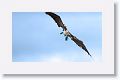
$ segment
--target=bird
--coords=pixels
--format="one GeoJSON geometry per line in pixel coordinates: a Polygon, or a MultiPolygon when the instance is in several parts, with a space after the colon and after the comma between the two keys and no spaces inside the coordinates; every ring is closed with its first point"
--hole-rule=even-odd
{"type": "Polygon", "coordinates": [[[89,56],[92,57],[92,56],[87,49],[84,43],[82,42],[84,41],[79,40],[76,36],[72,35],[68,30],[67,27],[63,22],[59,15],[56,14],[52,12],[45,12],[45,14],[50,16],[57,24],[57,26],[62,28],[64,30],[59,34],[64,34],[65,38],[65,41],[69,40],[68,39],[68,37],[73,41],[81,48],[85,51],[86,51],[89,56]]]}

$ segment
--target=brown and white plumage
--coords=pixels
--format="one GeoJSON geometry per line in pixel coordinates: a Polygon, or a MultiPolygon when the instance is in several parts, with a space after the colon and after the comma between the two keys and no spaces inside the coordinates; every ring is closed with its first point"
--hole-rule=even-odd
{"type": "Polygon", "coordinates": [[[86,47],[83,42],[71,34],[63,23],[59,15],[56,14],[52,12],[45,12],[46,14],[53,18],[53,19],[57,24],[59,28],[60,26],[63,30],[64,35],[67,36],[66,39],[69,38],[67,37],[71,38],[72,42],[73,41],[80,47],[88,53],[88,55],[90,55],[92,57],[86,47]]]}

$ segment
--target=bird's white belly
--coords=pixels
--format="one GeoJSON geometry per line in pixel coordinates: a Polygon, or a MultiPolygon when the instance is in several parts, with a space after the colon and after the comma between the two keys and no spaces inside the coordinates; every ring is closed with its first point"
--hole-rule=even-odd
{"type": "Polygon", "coordinates": [[[70,35],[69,31],[65,30],[67,31],[64,31],[64,35],[66,36],[70,35]]]}

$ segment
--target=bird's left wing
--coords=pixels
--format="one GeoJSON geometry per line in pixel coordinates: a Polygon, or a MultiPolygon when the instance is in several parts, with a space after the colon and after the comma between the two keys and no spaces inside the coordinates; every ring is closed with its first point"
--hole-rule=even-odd
{"type": "MultiPolygon", "coordinates": [[[[66,26],[64,25],[60,17],[61,16],[59,16],[56,14],[52,12],[45,12],[45,13],[53,18],[56,23],[57,23],[58,27],[61,27],[65,30],[67,30],[66,26]]],[[[88,51],[86,47],[82,41],[78,39],[69,32],[68,38],[69,36],[71,39],[72,40],[80,47],[88,53],[88,55],[90,55],[92,57],[88,51]]]]}
{"type": "Polygon", "coordinates": [[[72,35],[71,39],[80,47],[88,53],[88,55],[90,55],[92,57],[88,50],[87,49],[83,42],[74,36],[72,35]]]}

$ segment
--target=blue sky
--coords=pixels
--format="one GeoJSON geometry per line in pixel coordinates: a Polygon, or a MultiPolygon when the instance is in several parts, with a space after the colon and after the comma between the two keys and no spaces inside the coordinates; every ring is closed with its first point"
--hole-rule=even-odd
{"type": "MultiPolygon", "coordinates": [[[[12,61],[15,62],[38,62],[42,61],[53,62],[70,61],[77,62],[85,62],[92,61],[92,59],[88,56],[86,52],[77,46],[74,42],[69,39],[66,42],[63,35],[59,35],[62,30],[63,29],[59,28],[52,18],[44,13],[45,12],[13,12],[12,15],[12,61]]],[[[101,60],[102,50],[102,13],[100,12],[56,12],[61,18],[66,26],[67,26],[68,30],[79,39],[83,41],[91,55],[93,56],[94,60],[101,60]]]]}

